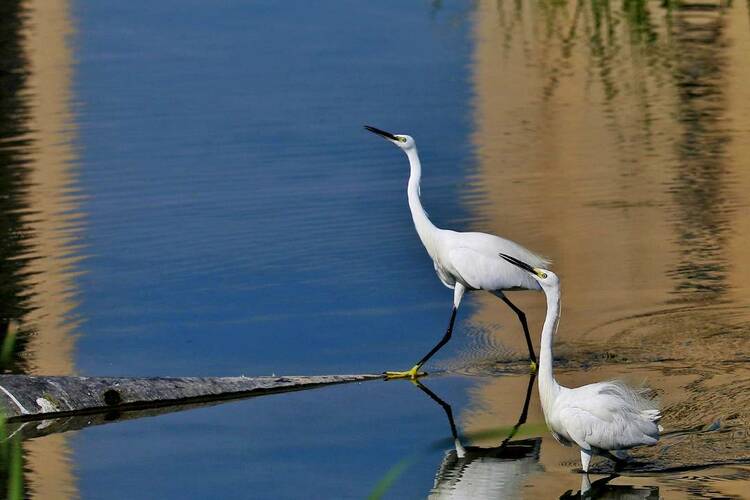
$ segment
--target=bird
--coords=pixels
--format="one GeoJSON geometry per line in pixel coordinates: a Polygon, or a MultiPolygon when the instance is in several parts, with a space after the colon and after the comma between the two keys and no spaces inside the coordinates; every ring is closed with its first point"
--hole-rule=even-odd
{"type": "Polygon", "coordinates": [[[414,379],[427,374],[420,371],[424,364],[450,340],[458,308],[466,291],[486,290],[502,300],[516,315],[521,324],[526,340],[532,373],[536,371],[537,361],[524,312],[510,301],[504,292],[512,290],[541,290],[540,285],[525,272],[499,258],[498,254],[502,252],[542,267],[549,266],[549,261],[514,242],[491,234],[476,232],[459,232],[438,228],[431,222],[420,201],[421,164],[415,141],[410,135],[393,134],[365,124],[365,129],[385,139],[404,151],[410,163],[410,174],[407,190],[408,203],[415,228],[427,252],[433,261],[435,271],[443,284],[454,291],[453,302],[449,323],[446,332],[438,343],[409,370],[384,372],[387,379],[400,378],[414,379]]]}
{"type": "Polygon", "coordinates": [[[625,450],[639,446],[651,446],[656,444],[663,429],[660,423],[661,415],[656,401],[645,396],[646,389],[635,389],[618,380],[595,383],[573,388],[562,387],[554,378],[552,363],[552,342],[558,326],[560,315],[560,281],[557,275],[551,271],[531,265],[507,254],[501,253],[503,259],[525,271],[539,283],[546,296],[547,312],[541,335],[538,391],[546,423],[554,438],[563,445],[569,446],[573,444],[579,446],[582,470],[587,474],[592,455],[600,455],[620,463],[625,450]]]}

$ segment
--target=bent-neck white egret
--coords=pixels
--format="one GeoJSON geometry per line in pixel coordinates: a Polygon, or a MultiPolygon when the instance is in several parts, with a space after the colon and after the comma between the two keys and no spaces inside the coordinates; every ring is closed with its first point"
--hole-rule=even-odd
{"type": "Polygon", "coordinates": [[[522,326],[526,340],[532,371],[536,371],[536,359],[524,312],[513,304],[502,291],[511,290],[541,290],[539,284],[526,273],[500,259],[498,254],[502,252],[539,266],[547,266],[549,262],[515,242],[485,233],[471,232],[459,232],[437,228],[429,219],[421,204],[420,194],[421,165],[414,139],[408,135],[394,134],[366,125],[367,130],[380,136],[399,147],[407,155],[410,165],[410,173],[407,192],[410,210],[416,230],[433,263],[438,276],[444,285],[454,290],[454,300],[448,328],[442,339],[407,372],[386,372],[387,378],[398,378],[407,377],[413,379],[423,374],[419,370],[432,356],[450,340],[457,310],[465,291],[486,290],[503,300],[516,314],[522,326]]]}
{"type": "Polygon", "coordinates": [[[530,265],[512,256],[501,253],[502,258],[524,270],[541,285],[547,300],[547,311],[541,337],[539,375],[539,393],[544,416],[552,435],[561,443],[568,446],[574,443],[580,448],[582,470],[587,473],[592,455],[601,455],[614,460],[619,459],[611,453],[639,446],[656,444],[662,429],[659,423],[661,416],[655,402],[642,396],[642,391],[631,388],[621,381],[610,381],[591,384],[576,388],[567,388],[559,385],[553,376],[552,357],[552,343],[560,317],[560,280],[552,271],[530,265]]]}

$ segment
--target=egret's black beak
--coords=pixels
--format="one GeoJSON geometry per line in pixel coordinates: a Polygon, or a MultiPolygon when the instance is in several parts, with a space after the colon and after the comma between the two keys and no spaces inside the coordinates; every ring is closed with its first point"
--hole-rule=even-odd
{"type": "Polygon", "coordinates": [[[398,141],[399,139],[394,135],[390,133],[371,126],[365,125],[364,128],[369,131],[387,139],[394,141],[398,141]]]}
{"type": "Polygon", "coordinates": [[[542,273],[541,270],[534,268],[527,264],[513,257],[499,252],[499,256],[510,263],[515,265],[520,268],[541,278],[546,278],[546,274],[542,273]]]}

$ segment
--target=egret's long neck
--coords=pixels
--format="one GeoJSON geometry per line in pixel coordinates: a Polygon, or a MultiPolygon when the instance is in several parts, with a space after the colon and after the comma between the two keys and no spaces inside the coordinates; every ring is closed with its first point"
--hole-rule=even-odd
{"type": "Polygon", "coordinates": [[[541,341],[539,367],[539,383],[540,399],[542,403],[543,409],[547,409],[559,391],[560,387],[554,378],[552,365],[553,361],[552,342],[558,326],[560,315],[560,290],[558,286],[554,288],[545,289],[545,293],[547,301],[547,311],[541,337],[541,341]]]}
{"type": "Polygon", "coordinates": [[[406,151],[410,164],[410,176],[408,184],[408,201],[414,224],[421,240],[427,249],[431,256],[434,243],[438,229],[432,224],[422,206],[420,198],[421,164],[416,147],[406,151]]]}

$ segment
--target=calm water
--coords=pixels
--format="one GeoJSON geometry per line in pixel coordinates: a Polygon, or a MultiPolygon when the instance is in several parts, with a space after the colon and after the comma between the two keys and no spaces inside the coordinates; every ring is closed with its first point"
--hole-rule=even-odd
{"type": "MultiPolygon", "coordinates": [[[[0,225],[4,235],[0,260],[3,318],[19,319],[22,329],[11,372],[138,376],[363,373],[407,368],[439,338],[450,313],[451,294],[439,283],[411,225],[405,193],[408,164],[400,152],[362,130],[365,123],[416,136],[425,169],[422,200],[438,226],[502,233],[552,258],[565,286],[563,317],[556,348],[561,383],[580,384],[617,376],[654,387],[661,398],[667,434],[659,446],[638,452],[639,463],[613,479],[605,461],[592,476],[591,496],[613,498],[739,498],[750,490],[750,377],[747,334],[750,329],[750,196],[750,85],[750,16],[747,3],[521,2],[88,2],[6,1],[0,9],[0,225]]],[[[227,497],[232,498],[423,498],[574,498],[582,488],[577,451],[559,446],[545,430],[536,391],[523,371],[524,341],[513,315],[493,296],[475,295],[462,305],[456,337],[432,365],[446,373],[425,379],[426,392],[406,382],[374,382],[266,397],[30,438],[23,442],[26,491],[39,498],[227,497]],[[447,405],[468,458],[456,457],[447,405]]],[[[514,296],[538,333],[544,313],[543,296],[523,292],[514,296]]]]}

